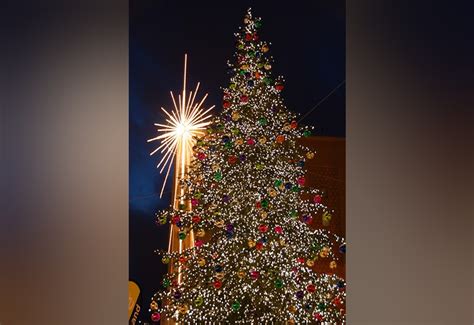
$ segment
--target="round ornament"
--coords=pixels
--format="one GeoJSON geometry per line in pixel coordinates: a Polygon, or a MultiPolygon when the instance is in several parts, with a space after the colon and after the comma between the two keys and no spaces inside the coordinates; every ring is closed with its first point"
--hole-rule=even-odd
{"type": "Polygon", "coordinates": [[[322,202],[322,198],[321,195],[317,194],[318,195],[315,195],[313,199],[314,203],[319,204],[322,202]]]}
{"type": "Polygon", "coordinates": [[[274,282],[275,287],[278,288],[282,288],[283,286],[283,281],[280,279],[276,279],[274,282]]]}
{"type": "Polygon", "coordinates": [[[262,46],[261,49],[262,52],[265,53],[269,51],[269,49],[268,44],[267,46],[266,44],[262,46]]]}
{"type": "Polygon", "coordinates": [[[285,140],[285,136],[283,135],[278,135],[276,138],[276,142],[280,144],[282,144],[285,140]]]}
{"type": "Polygon", "coordinates": [[[197,307],[201,306],[203,304],[204,300],[202,296],[197,297],[194,301],[194,305],[197,307]]]}
{"type": "Polygon", "coordinates": [[[303,299],[304,295],[304,292],[300,290],[301,291],[297,291],[296,294],[296,298],[299,299],[303,299]]]}
{"type": "Polygon", "coordinates": [[[263,219],[265,219],[268,215],[268,213],[264,210],[263,209],[260,213],[260,217],[263,219]]]}
{"type": "Polygon", "coordinates": [[[162,263],[164,264],[168,264],[170,262],[170,258],[168,256],[164,256],[162,259],[162,263]]]}
{"type": "Polygon", "coordinates": [[[178,237],[180,240],[184,240],[186,237],[186,232],[179,232],[178,237]]]}
{"type": "Polygon", "coordinates": [[[306,154],[306,158],[311,160],[312,159],[314,158],[315,154],[312,152],[307,152],[306,154]]]}
{"type": "Polygon", "coordinates": [[[314,260],[310,259],[309,258],[306,262],[306,265],[309,267],[313,267],[314,265],[314,260]]]}
{"type": "Polygon", "coordinates": [[[213,284],[214,288],[219,289],[222,287],[222,282],[219,280],[215,280],[213,284]]]}
{"type": "Polygon", "coordinates": [[[197,264],[198,262],[198,265],[202,267],[203,266],[206,264],[206,260],[205,259],[201,257],[200,259],[199,257],[197,264]]]}
{"type": "Polygon", "coordinates": [[[232,115],[232,120],[234,121],[238,121],[240,119],[240,115],[239,112],[233,112],[232,115]]]}
{"type": "Polygon", "coordinates": [[[187,313],[189,308],[188,307],[185,303],[184,305],[180,305],[178,308],[179,313],[181,314],[185,314],[187,313]]]}
{"type": "Polygon", "coordinates": [[[296,129],[298,126],[298,125],[297,121],[293,120],[290,125],[290,126],[292,129],[296,129]]]}
{"type": "Polygon", "coordinates": [[[259,139],[259,143],[263,145],[264,144],[267,142],[267,138],[265,137],[260,137],[259,139]]]}
{"type": "Polygon", "coordinates": [[[254,240],[248,240],[248,246],[251,248],[255,247],[256,243],[254,240]]]}
{"type": "Polygon", "coordinates": [[[269,196],[272,197],[276,197],[278,192],[274,189],[272,188],[268,190],[269,196]]]}
{"type": "Polygon", "coordinates": [[[267,119],[265,118],[260,118],[258,121],[259,125],[263,126],[267,125],[267,119]]]}
{"type": "Polygon", "coordinates": [[[150,304],[150,309],[155,310],[157,310],[159,307],[157,302],[156,301],[152,301],[150,304]]]}
{"type": "Polygon", "coordinates": [[[270,70],[272,66],[270,65],[272,64],[265,64],[264,67],[265,70],[270,70]]]}
{"type": "Polygon", "coordinates": [[[151,318],[152,322],[159,322],[161,318],[161,317],[160,313],[156,312],[155,312],[151,314],[151,318]]]}
{"type": "Polygon", "coordinates": [[[218,181],[222,180],[222,173],[219,171],[217,171],[214,175],[214,179],[218,181]]]}
{"type": "Polygon", "coordinates": [[[283,184],[282,180],[275,180],[274,185],[274,187],[278,187],[277,188],[281,186],[283,184]]]}
{"type": "Polygon", "coordinates": [[[203,229],[198,229],[196,232],[196,236],[199,237],[204,237],[205,235],[205,230],[203,229]]]}
{"type": "Polygon", "coordinates": [[[275,233],[280,234],[284,233],[283,232],[283,228],[279,225],[276,225],[274,229],[275,233]]]}
{"type": "Polygon", "coordinates": [[[245,277],[246,273],[245,271],[241,270],[239,270],[237,274],[237,276],[241,279],[245,277]]]}
{"type": "Polygon", "coordinates": [[[311,131],[310,130],[306,130],[303,132],[303,136],[306,137],[312,136],[311,135],[311,131]]]}
{"type": "Polygon", "coordinates": [[[239,310],[241,306],[239,301],[234,301],[232,305],[232,307],[233,311],[237,311],[239,310]]]}
{"type": "Polygon", "coordinates": [[[250,276],[253,280],[257,280],[259,278],[260,274],[261,273],[255,270],[253,270],[250,272],[250,276]]]}
{"type": "Polygon", "coordinates": [[[307,289],[308,292],[311,293],[315,292],[316,288],[317,287],[313,284],[309,284],[306,289],[307,289]]]}
{"type": "Polygon", "coordinates": [[[192,222],[195,223],[199,223],[201,221],[201,217],[197,215],[196,215],[192,217],[192,222]]]}
{"type": "Polygon", "coordinates": [[[330,269],[334,269],[337,268],[337,264],[336,261],[331,261],[329,264],[330,269]]]}

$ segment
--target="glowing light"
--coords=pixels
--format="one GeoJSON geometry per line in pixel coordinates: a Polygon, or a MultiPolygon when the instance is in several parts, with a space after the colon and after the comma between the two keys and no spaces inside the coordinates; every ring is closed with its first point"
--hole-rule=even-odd
{"type": "MultiPolygon", "coordinates": [[[[166,124],[157,123],[153,124],[159,128],[157,130],[159,135],[146,141],[149,142],[160,141],[159,146],[149,154],[150,156],[158,152],[162,155],[161,159],[156,167],[160,169],[160,174],[166,170],[166,175],[160,193],[161,198],[173,163],[176,161],[177,165],[175,169],[181,171],[181,175],[176,176],[184,176],[184,172],[189,164],[192,154],[192,148],[195,143],[195,137],[203,134],[205,128],[210,122],[211,115],[207,114],[216,106],[214,105],[206,109],[203,104],[208,95],[207,92],[200,101],[195,101],[200,84],[198,82],[194,91],[186,92],[187,54],[185,54],[184,65],[184,77],[182,93],[178,97],[178,103],[173,92],[170,92],[174,107],[174,110],[168,111],[161,106],[161,110],[166,114],[166,124]]],[[[174,201],[177,198],[175,192],[174,201]]]]}

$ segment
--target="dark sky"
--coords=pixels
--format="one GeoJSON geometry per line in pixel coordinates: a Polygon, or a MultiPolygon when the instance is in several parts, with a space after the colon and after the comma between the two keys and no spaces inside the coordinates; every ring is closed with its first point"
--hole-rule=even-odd
{"type": "MultiPolygon", "coordinates": [[[[158,227],[154,225],[154,213],[170,205],[170,191],[166,192],[161,200],[158,194],[163,180],[156,168],[158,157],[149,155],[156,145],[145,142],[156,134],[154,123],[164,120],[159,108],[163,106],[169,108],[172,104],[169,91],[177,92],[182,89],[182,81],[184,53],[188,53],[188,88],[201,81],[200,94],[209,93],[206,103],[218,107],[222,103],[220,87],[229,83],[226,61],[233,58],[235,39],[234,34],[243,23],[243,18],[248,7],[252,8],[254,16],[262,16],[263,24],[260,34],[261,38],[272,43],[270,50],[274,57],[273,74],[285,76],[286,84],[282,94],[288,109],[304,114],[314,106],[345,79],[345,2],[340,0],[322,1],[293,1],[287,2],[265,1],[229,1],[210,2],[194,1],[130,0],[130,138],[129,142],[130,164],[129,194],[130,202],[130,278],[138,283],[142,290],[145,306],[152,295],[158,288],[165,269],[160,260],[152,251],[157,248],[167,248],[168,226],[158,227]]],[[[345,137],[345,86],[341,86],[302,122],[316,126],[316,135],[345,137]]],[[[142,316],[147,317],[147,313],[142,311],[142,316]]]]}

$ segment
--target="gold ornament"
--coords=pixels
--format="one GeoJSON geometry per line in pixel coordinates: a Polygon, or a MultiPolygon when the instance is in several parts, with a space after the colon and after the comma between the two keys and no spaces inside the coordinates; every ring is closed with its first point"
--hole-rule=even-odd
{"type": "Polygon", "coordinates": [[[332,216],[328,211],[325,211],[322,216],[322,220],[323,226],[328,226],[330,223],[332,216]]]}
{"type": "Polygon", "coordinates": [[[282,237],[279,242],[280,245],[282,246],[286,246],[286,243],[284,239],[282,237]]]}
{"type": "Polygon", "coordinates": [[[249,241],[248,239],[248,246],[251,248],[255,247],[256,243],[255,241],[250,239],[249,241]]]}
{"type": "Polygon", "coordinates": [[[289,123],[285,123],[282,129],[284,130],[282,131],[290,131],[291,129],[291,125],[289,123]]]}
{"type": "Polygon", "coordinates": [[[225,227],[224,226],[224,220],[219,220],[215,222],[214,225],[219,228],[225,227]]]}
{"type": "Polygon", "coordinates": [[[202,267],[203,266],[206,264],[206,260],[203,258],[199,258],[198,263],[198,265],[202,267]]]}
{"type": "Polygon", "coordinates": [[[239,120],[240,118],[240,114],[237,112],[233,112],[232,115],[232,120],[235,121],[239,120]]]}
{"type": "Polygon", "coordinates": [[[188,312],[188,306],[185,304],[183,305],[178,306],[178,309],[179,313],[184,314],[188,312]]]}
{"type": "Polygon", "coordinates": [[[271,69],[271,65],[269,64],[265,64],[264,66],[265,70],[270,70],[271,69]]]}
{"type": "Polygon", "coordinates": [[[265,144],[267,142],[267,138],[266,137],[263,137],[259,138],[259,143],[261,144],[265,144]]]}
{"type": "Polygon", "coordinates": [[[310,267],[314,266],[314,260],[310,259],[308,259],[306,263],[308,267],[310,267]]]}
{"type": "Polygon", "coordinates": [[[296,307],[292,305],[291,304],[288,308],[288,310],[289,312],[294,314],[296,311],[296,307]]]}
{"type": "Polygon", "coordinates": [[[336,261],[331,261],[329,264],[330,269],[334,269],[338,266],[337,265],[336,261]]]}
{"type": "Polygon", "coordinates": [[[306,158],[309,159],[313,159],[315,155],[314,153],[310,151],[311,152],[307,152],[306,154],[306,158]]]}
{"type": "Polygon", "coordinates": [[[269,51],[269,47],[267,45],[263,45],[261,49],[263,53],[265,53],[269,51]]]}
{"type": "Polygon", "coordinates": [[[320,252],[320,257],[325,258],[329,256],[329,248],[327,247],[323,247],[320,252]]]}
{"type": "Polygon", "coordinates": [[[248,70],[249,68],[250,67],[246,64],[245,64],[241,66],[241,69],[244,70],[248,70]]]}
{"type": "Polygon", "coordinates": [[[238,277],[242,279],[243,278],[244,278],[246,274],[245,271],[241,270],[239,270],[237,274],[238,277]]]}
{"type": "Polygon", "coordinates": [[[158,305],[156,301],[152,301],[150,304],[150,309],[155,310],[159,309],[158,308],[158,305]]]}
{"type": "Polygon", "coordinates": [[[292,325],[296,324],[295,323],[294,319],[289,319],[287,322],[287,324],[292,325]]]}
{"type": "Polygon", "coordinates": [[[269,190],[268,188],[268,194],[272,197],[276,197],[278,193],[274,188],[270,188],[269,190]]]}
{"type": "Polygon", "coordinates": [[[243,144],[244,143],[243,139],[238,139],[235,141],[235,145],[238,146],[243,144]]]}
{"type": "Polygon", "coordinates": [[[260,217],[263,219],[265,219],[268,215],[268,213],[264,210],[263,209],[260,213],[260,217]]]}
{"type": "Polygon", "coordinates": [[[218,272],[220,273],[216,273],[215,276],[217,279],[223,279],[225,274],[223,273],[225,272],[218,272]]]}
{"type": "Polygon", "coordinates": [[[220,166],[217,164],[213,164],[212,167],[211,167],[214,172],[215,172],[219,170],[220,170],[220,166]]]}
{"type": "Polygon", "coordinates": [[[205,230],[203,229],[198,229],[196,232],[196,236],[199,237],[204,237],[205,235],[205,230]]]}

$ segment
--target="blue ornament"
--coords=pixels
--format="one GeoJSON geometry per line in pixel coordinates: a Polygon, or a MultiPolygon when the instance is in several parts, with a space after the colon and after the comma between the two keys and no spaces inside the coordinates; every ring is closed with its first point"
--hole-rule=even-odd
{"type": "Polygon", "coordinates": [[[229,239],[233,238],[234,234],[234,232],[232,231],[226,231],[226,238],[229,239]]]}
{"type": "Polygon", "coordinates": [[[176,224],[177,227],[180,228],[182,227],[182,222],[180,221],[179,220],[176,224]]]}
{"type": "Polygon", "coordinates": [[[222,265],[216,265],[215,268],[215,272],[219,273],[222,272],[223,268],[222,265]]]}
{"type": "Polygon", "coordinates": [[[339,246],[339,251],[344,254],[346,253],[346,244],[343,244],[339,246]]]}
{"type": "Polygon", "coordinates": [[[252,80],[248,80],[247,85],[249,87],[253,87],[254,85],[254,81],[252,80]]]}
{"type": "Polygon", "coordinates": [[[345,287],[345,285],[344,281],[340,280],[337,282],[337,287],[341,289],[345,287]]]}
{"type": "Polygon", "coordinates": [[[173,297],[175,298],[173,299],[179,300],[181,297],[181,292],[179,291],[175,291],[173,297]]]}
{"type": "Polygon", "coordinates": [[[302,160],[298,162],[298,164],[300,167],[304,167],[305,163],[305,162],[306,161],[302,160]]]}
{"type": "Polygon", "coordinates": [[[292,188],[292,184],[289,182],[285,184],[285,188],[289,190],[290,189],[292,188]]]}
{"type": "Polygon", "coordinates": [[[296,291],[296,296],[298,299],[302,299],[304,296],[304,292],[302,291],[298,291],[297,293],[296,291]]]}
{"type": "Polygon", "coordinates": [[[224,136],[222,139],[223,143],[228,143],[230,140],[231,139],[227,136],[224,136]]]}
{"type": "Polygon", "coordinates": [[[250,72],[246,72],[245,75],[245,76],[247,79],[251,77],[251,73],[250,72]]]}

